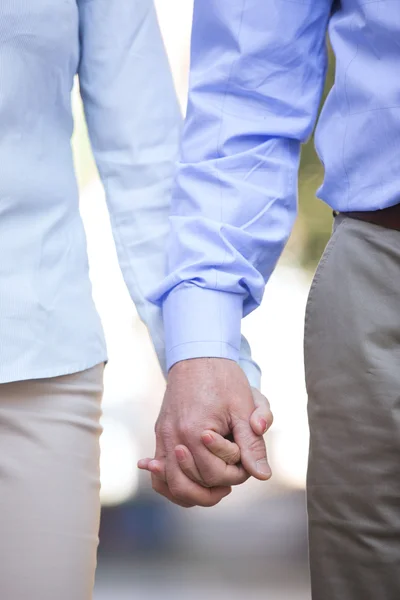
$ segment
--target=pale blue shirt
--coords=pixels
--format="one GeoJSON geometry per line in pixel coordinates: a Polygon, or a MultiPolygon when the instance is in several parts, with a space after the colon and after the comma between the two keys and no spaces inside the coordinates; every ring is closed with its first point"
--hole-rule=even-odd
{"type": "MultiPolygon", "coordinates": [[[[74,77],[78,73],[93,150],[106,193],[112,225],[120,262],[128,288],[142,318],[148,326],[160,360],[164,367],[164,339],[160,309],[144,299],[165,275],[165,252],[171,189],[180,134],[181,118],[152,0],[13,0],[0,3],[0,382],[49,377],[80,371],[106,360],[107,356],[101,324],[93,303],[89,278],[85,235],[79,211],[78,193],[70,141],[73,128],[71,93],[74,77]]],[[[251,382],[258,386],[259,370],[252,361],[247,343],[243,339],[241,360],[251,382]]]]}
{"type": "Polygon", "coordinates": [[[339,212],[383,209],[400,201],[400,0],[213,0],[195,0],[192,45],[189,105],[172,205],[168,276],[151,296],[164,307],[168,368],[179,360],[203,356],[223,357],[238,361],[241,318],[260,304],[265,286],[288,239],[297,211],[297,178],[301,145],[311,134],[315,123],[324,83],[327,62],[326,35],[328,27],[337,62],[335,83],[320,117],[316,135],[317,150],[325,168],[325,178],[319,197],[339,212]]]}

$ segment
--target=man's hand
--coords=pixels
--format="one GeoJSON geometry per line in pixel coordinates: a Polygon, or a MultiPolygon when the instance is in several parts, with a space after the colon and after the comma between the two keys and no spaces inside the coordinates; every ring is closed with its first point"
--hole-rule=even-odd
{"type": "MultiPolygon", "coordinates": [[[[204,431],[202,435],[202,440],[210,452],[221,459],[228,465],[235,465],[241,461],[240,450],[237,444],[212,431],[204,431]]],[[[256,389],[252,388],[254,404],[254,410],[250,418],[250,424],[255,434],[261,436],[265,434],[272,424],[273,420],[273,416],[267,398],[256,389]]],[[[184,446],[178,446],[175,451],[179,464],[184,473],[193,481],[197,482],[206,487],[208,487],[201,477],[198,471],[192,453],[184,446]]],[[[147,470],[155,476],[166,483],[166,461],[152,458],[146,458],[139,461],[138,466],[140,469],[147,470]]],[[[250,476],[245,472],[245,480],[250,476]]]]}
{"type": "Polygon", "coordinates": [[[236,363],[223,359],[193,359],[178,363],[170,370],[166,392],[156,427],[156,452],[154,460],[145,459],[139,463],[140,467],[152,470],[153,488],[172,501],[183,506],[213,506],[230,493],[232,485],[243,483],[251,475],[262,480],[268,480],[271,474],[266,457],[266,450],[262,435],[272,421],[272,415],[254,408],[253,395],[244,373],[236,363]],[[232,435],[237,446],[228,441],[222,438],[232,435]],[[235,459],[241,459],[241,464],[232,464],[235,459]]]}

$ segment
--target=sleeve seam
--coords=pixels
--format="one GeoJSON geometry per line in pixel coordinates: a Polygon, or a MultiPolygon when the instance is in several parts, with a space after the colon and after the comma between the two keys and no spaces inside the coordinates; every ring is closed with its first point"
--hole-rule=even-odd
{"type": "Polygon", "coordinates": [[[221,340],[196,340],[198,341],[185,342],[175,345],[170,348],[167,349],[167,352],[171,352],[177,348],[183,346],[191,345],[196,344],[209,344],[213,343],[216,344],[220,344],[228,346],[237,352],[239,351],[239,349],[233,345],[228,342],[221,340]]]}

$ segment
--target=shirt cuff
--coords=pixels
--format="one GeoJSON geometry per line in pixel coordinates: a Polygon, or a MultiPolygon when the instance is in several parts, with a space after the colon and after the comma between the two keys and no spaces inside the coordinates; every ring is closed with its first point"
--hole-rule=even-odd
{"type": "Polygon", "coordinates": [[[241,358],[239,362],[240,366],[244,372],[248,380],[250,386],[260,391],[261,389],[261,371],[257,364],[253,361],[248,359],[243,359],[241,358]]]}
{"type": "Polygon", "coordinates": [[[207,357],[224,358],[239,362],[241,335],[241,321],[243,314],[243,297],[238,294],[204,288],[188,283],[182,283],[170,292],[163,303],[163,313],[165,332],[167,370],[177,362],[188,359],[207,357]]]}

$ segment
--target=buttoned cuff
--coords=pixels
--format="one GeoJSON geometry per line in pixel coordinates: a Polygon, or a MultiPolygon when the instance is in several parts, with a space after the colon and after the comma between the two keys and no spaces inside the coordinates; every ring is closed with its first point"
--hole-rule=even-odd
{"type": "Polygon", "coordinates": [[[244,359],[240,358],[239,363],[246,376],[250,386],[257,389],[257,390],[261,390],[261,371],[257,364],[253,361],[248,359],[244,359]]]}
{"type": "Polygon", "coordinates": [[[224,358],[239,362],[241,335],[241,321],[243,314],[243,297],[239,294],[207,289],[188,283],[182,283],[170,292],[163,303],[163,313],[165,332],[167,369],[169,370],[174,364],[182,360],[205,357],[224,358]]]}

